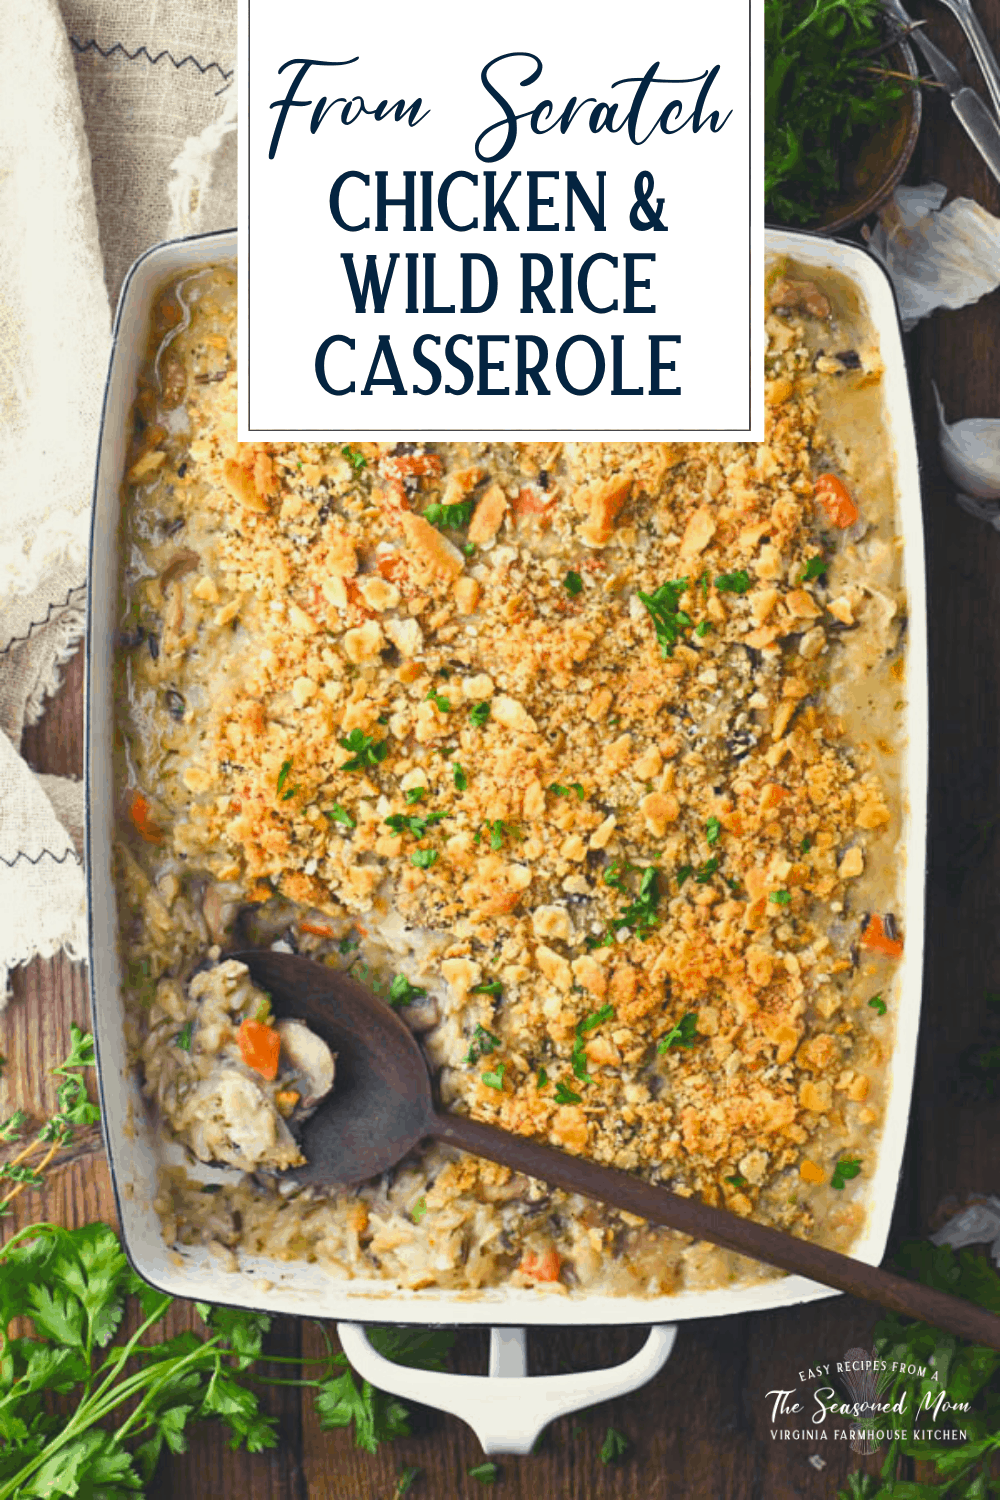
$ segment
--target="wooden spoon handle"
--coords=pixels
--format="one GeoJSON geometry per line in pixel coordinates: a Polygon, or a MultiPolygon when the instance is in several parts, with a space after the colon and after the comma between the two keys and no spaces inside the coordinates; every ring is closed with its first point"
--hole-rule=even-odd
{"type": "Polygon", "coordinates": [[[977,1305],[756,1222],[707,1205],[696,1197],[686,1198],[627,1173],[564,1152],[464,1116],[435,1114],[428,1130],[437,1139],[578,1194],[601,1201],[645,1219],[812,1280],[928,1323],[976,1343],[1000,1349],[1000,1317],[977,1305]]]}

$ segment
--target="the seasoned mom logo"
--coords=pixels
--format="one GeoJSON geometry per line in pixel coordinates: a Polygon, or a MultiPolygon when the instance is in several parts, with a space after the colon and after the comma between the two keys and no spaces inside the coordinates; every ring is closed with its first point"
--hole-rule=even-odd
{"type": "Polygon", "coordinates": [[[858,1454],[872,1455],[883,1443],[898,1440],[965,1441],[967,1432],[958,1425],[971,1403],[950,1401],[934,1366],[888,1360],[856,1347],[838,1361],[818,1363],[797,1371],[797,1385],[787,1388],[774,1388],[765,1393],[770,1404],[771,1438],[776,1441],[847,1441],[858,1454]]]}

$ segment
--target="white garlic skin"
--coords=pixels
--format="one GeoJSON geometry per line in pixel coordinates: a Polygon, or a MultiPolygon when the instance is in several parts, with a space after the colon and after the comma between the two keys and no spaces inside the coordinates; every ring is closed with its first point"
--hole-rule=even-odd
{"type": "Polygon", "coordinates": [[[932,384],[938,412],[941,456],[946,473],[965,494],[980,500],[1000,500],[1000,419],[974,418],[948,424],[937,386],[932,384]]]}

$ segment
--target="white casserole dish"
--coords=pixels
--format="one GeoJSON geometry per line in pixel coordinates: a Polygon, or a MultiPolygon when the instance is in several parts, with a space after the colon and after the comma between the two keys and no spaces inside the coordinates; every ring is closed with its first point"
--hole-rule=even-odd
{"type": "MultiPolygon", "coordinates": [[[[246,1256],[239,1272],[226,1272],[205,1248],[174,1250],[164,1244],[153,1203],[158,1166],[164,1156],[136,1079],[127,1067],[116,905],[111,859],[114,819],[112,666],[119,611],[119,519],[121,484],[134,402],[154,297],[168,280],[184,270],[237,255],[235,231],[161,244],[138,259],[125,281],[116,317],[97,462],[92,529],[89,588],[90,623],[86,712],[87,839],[92,1011],[99,1063],[104,1129],[127,1252],[139,1273],[173,1295],[326,1318],[456,1325],[647,1324],[770,1309],[833,1294],[799,1276],[649,1299],[595,1295],[553,1298],[528,1289],[394,1291],[381,1282],[337,1283],[317,1266],[246,1256]],[[262,1278],[273,1284],[265,1295],[256,1288],[262,1278]]],[[[902,909],[907,941],[899,979],[897,1031],[879,1160],[868,1182],[868,1224],[852,1252],[862,1261],[876,1265],[884,1254],[904,1147],[914,1066],[921,991],[926,817],[927,693],[923,536],[916,448],[900,331],[891,285],[879,264],[856,246],[789,232],[767,231],[767,253],[792,255],[799,263],[850,278],[879,340],[884,368],[883,394],[887,427],[893,444],[908,605],[908,703],[905,725],[906,863],[902,909]]],[[[669,1351],[673,1333],[663,1329],[635,1364],[575,1380],[579,1398],[559,1409],[593,1400],[597,1378],[620,1373],[622,1382],[600,1394],[632,1388],[659,1368],[669,1351]]],[[[554,1415],[535,1380],[526,1417],[536,1430],[554,1415]]],[[[523,1341],[507,1339],[508,1373],[523,1373],[523,1341]]],[[[419,1400],[433,1400],[422,1372],[419,1400]]],[[[359,1336],[351,1357],[366,1357],[359,1336]]],[[[492,1364],[505,1364],[497,1341],[492,1364]]],[[[399,1392],[419,1394],[403,1380],[399,1392]]],[[[377,1382],[392,1388],[383,1369],[377,1382]]]]}

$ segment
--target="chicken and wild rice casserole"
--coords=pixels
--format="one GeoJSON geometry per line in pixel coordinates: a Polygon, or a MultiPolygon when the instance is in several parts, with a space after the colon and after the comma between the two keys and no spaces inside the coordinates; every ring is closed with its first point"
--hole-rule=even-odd
{"type": "Polygon", "coordinates": [[[900,780],[905,614],[889,445],[881,420],[879,351],[848,283],[773,264],[767,277],[767,439],[755,444],[237,444],[234,266],[196,270],[166,288],[157,303],[124,488],[122,610],[116,679],[120,829],[116,850],[132,1049],[169,1148],[156,1201],[170,1245],[207,1244],[234,1269],[243,1251],[409,1288],[526,1285],[548,1293],[658,1294],[774,1274],[722,1251],[437,1145],[418,1150],[386,1176],[347,1192],[296,1186],[297,1123],[335,1082],[332,1056],[304,1027],[273,1026],[267,998],[225,952],[275,945],[354,972],[402,1015],[422,1043],[442,1104],[844,1250],[857,1238],[878,1143],[893,1025],[904,792],[900,780]]]}

